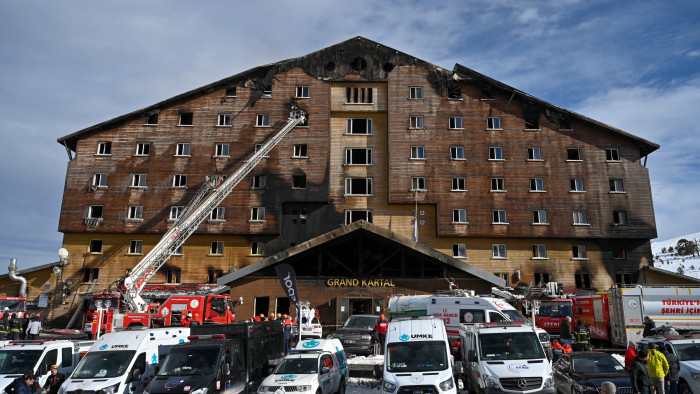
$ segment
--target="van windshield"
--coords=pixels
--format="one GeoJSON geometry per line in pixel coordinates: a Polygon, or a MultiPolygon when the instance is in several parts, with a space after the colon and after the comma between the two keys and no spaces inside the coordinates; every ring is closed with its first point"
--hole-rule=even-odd
{"type": "Polygon", "coordinates": [[[0,374],[22,374],[29,370],[33,370],[43,351],[44,350],[4,350],[0,352],[0,374]]]}
{"type": "Polygon", "coordinates": [[[196,375],[204,375],[213,374],[215,361],[219,358],[220,346],[205,346],[207,347],[187,348],[172,348],[168,354],[159,371],[157,376],[173,376],[196,375]]]}
{"type": "Polygon", "coordinates": [[[415,342],[407,342],[391,343],[387,345],[386,365],[389,372],[408,372],[437,371],[444,370],[449,367],[447,356],[445,342],[433,341],[417,341],[415,342]]]}
{"type": "Polygon", "coordinates": [[[545,301],[541,303],[538,315],[542,317],[560,317],[573,316],[573,312],[572,303],[569,301],[545,301]]]}
{"type": "Polygon", "coordinates": [[[0,312],[21,312],[26,311],[26,300],[19,300],[5,299],[0,301],[0,312]]]}
{"type": "Polygon", "coordinates": [[[503,313],[512,321],[522,321],[526,323],[532,324],[530,320],[517,310],[502,310],[503,313]]]}
{"type": "Polygon", "coordinates": [[[121,376],[126,372],[135,354],[135,351],[98,351],[96,352],[88,352],[81,361],[74,372],[71,378],[78,379],[105,378],[121,376]]]}
{"type": "Polygon", "coordinates": [[[510,360],[519,359],[540,359],[545,357],[542,347],[537,337],[534,332],[503,332],[505,333],[483,334],[479,335],[479,349],[482,360],[502,360],[506,359],[510,360]]]}
{"type": "Polygon", "coordinates": [[[274,372],[274,374],[314,374],[318,372],[318,358],[285,358],[277,367],[274,372]]]}

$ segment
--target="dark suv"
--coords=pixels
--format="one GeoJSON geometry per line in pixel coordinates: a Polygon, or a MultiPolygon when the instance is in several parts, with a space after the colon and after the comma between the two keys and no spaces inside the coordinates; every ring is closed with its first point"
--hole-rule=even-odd
{"type": "Polygon", "coordinates": [[[372,333],[379,319],[378,315],[351,315],[343,326],[333,333],[332,337],[340,340],[346,353],[361,355],[368,355],[373,353],[373,338],[372,333]]]}

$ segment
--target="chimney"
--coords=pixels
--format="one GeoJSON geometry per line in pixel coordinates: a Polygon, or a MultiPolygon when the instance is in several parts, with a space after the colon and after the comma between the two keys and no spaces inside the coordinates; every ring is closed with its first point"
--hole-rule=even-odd
{"type": "Polygon", "coordinates": [[[14,259],[10,259],[9,272],[9,278],[13,281],[20,282],[19,297],[27,298],[27,282],[26,278],[16,275],[17,267],[17,260],[13,258],[14,259]]]}

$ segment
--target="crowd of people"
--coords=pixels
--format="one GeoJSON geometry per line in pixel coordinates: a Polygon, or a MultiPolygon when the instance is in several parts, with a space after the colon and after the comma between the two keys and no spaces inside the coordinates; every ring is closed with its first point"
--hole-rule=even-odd
{"type": "Polygon", "coordinates": [[[673,353],[671,348],[668,344],[648,342],[648,349],[643,349],[638,351],[638,344],[631,342],[627,350],[625,357],[625,365],[630,372],[631,383],[634,393],[649,394],[653,391],[656,394],[678,394],[678,389],[680,365],[678,357],[673,353]]]}
{"type": "Polygon", "coordinates": [[[0,340],[32,340],[37,338],[42,329],[42,320],[39,313],[29,315],[25,313],[21,318],[19,313],[4,313],[0,320],[0,340]]]}

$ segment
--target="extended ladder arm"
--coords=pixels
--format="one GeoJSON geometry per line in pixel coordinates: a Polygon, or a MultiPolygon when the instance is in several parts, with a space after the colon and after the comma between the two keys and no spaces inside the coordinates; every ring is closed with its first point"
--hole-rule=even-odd
{"type": "Polygon", "coordinates": [[[247,176],[255,167],[283,138],[290,131],[298,124],[304,121],[305,117],[304,112],[293,108],[287,123],[275,134],[271,137],[255,152],[239,166],[222,182],[222,176],[207,177],[202,187],[184,210],[180,218],[164,235],[154,248],[124,277],[118,281],[118,288],[129,308],[134,311],[141,313],[146,312],[147,304],[140,294],[144,286],[157,271],[190,236],[210,214],[212,210],[221,204],[239,182],[247,176]]]}

